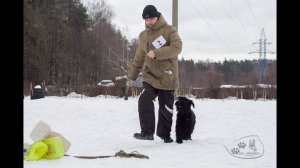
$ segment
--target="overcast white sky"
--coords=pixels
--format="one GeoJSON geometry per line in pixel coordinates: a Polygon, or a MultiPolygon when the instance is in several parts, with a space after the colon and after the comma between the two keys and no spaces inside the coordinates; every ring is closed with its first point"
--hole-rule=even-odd
{"type": "MultiPolygon", "coordinates": [[[[179,0],[178,15],[178,30],[183,42],[183,48],[179,58],[199,60],[222,61],[226,59],[242,60],[247,59],[259,59],[259,53],[249,54],[249,52],[258,51],[259,44],[252,44],[260,39],[262,27],[264,28],[267,41],[272,43],[267,46],[267,50],[276,52],[276,39],[277,41],[276,27],[277,21],[276,0],[179,0]]],[[[156,6],[157,10],[162,13],[169,24],[172,24],[172,0],[105,0],[111,6],[115,15],[113,21],[128,39],[137,38],[140,32],[145,29],[142,13],[144,7],[149,4],[156,6]]],[[[266,59],[276,59],[277,54],[267,54],[266,59]]],[[[85,5],[87,1],[94,2],[99,0],[81,0],[85,5]]]]}

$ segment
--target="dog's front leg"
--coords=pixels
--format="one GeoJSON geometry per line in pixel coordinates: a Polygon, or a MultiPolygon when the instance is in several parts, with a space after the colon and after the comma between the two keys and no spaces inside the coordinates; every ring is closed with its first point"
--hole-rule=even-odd
{"type": "Polygon", "coordinates": [[[179,130],[176,135],[176,142],[179,144],[183,143],[182,135],[181,134],[179,130]]]}
{"type": "Polygon", "coordinates": [[[176,134],[176,142],[179,144],[183,143],[182,136],[182,129],[180,129],[180,126],[177,121],[176,128],[176,132],[175,130],[176,134]]]}
{"type": "Polygon", "coordinates": [[[176,139],[176,141],[178,144],[182,144],[183,143],[182,139],[176,139]]]}

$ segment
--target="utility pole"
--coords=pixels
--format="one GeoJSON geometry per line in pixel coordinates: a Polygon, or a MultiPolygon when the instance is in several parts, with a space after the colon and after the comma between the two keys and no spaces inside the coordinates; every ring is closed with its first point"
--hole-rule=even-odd
{"type": "MultiPolygon", "coordinates": [[[[172,24],[178,31],[178,0],[173,0],[172,5],[172,24]]],[[[174,93],[175,93],[174,96],[175,99],[177,96],[178,90],[177,88],[174,93]]]]}
{"type": "Polygon", "coordinates": [[[178,31],[178,0],[173,0],[172,9],[172,25],[176,27],[178,31]]]}
{"type": "Polygon", "coordinates": [[[259,50],[257,51],[251,52],[248,54],[259,53],[259,63],[258,80],[259,83],[264,83],[265,76],[266,62],[266,53],[274,54],[276,52],[274,52],[267,50],[266,45],[268,44],[268,45],[272,43],[268,43],[267,44],[267,40],[265,34],[264,28],[262,28],[261,34],[261,38],[256,42],[255,42],[251,45],[258,44],[259,44],[259,50]]]}

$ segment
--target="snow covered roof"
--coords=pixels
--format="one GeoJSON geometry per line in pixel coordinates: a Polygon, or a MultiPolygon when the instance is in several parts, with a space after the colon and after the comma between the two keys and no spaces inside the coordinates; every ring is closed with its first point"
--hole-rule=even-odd
{"type": "Polygon", "coordinates": [[[127,78],[126,74],[125,76],[120,76],[115,78],[116,81],[120,80],[127,79],[127,78]]]}
{"type": "Polygon", "coordinates": [[[41,86],[39,85],[37,85],[33,88],[37,89],[41,89],[41,86]]]}
{"type": "Polygon", "coordinates": [[[220,88],[242,88],[253,87],[250,85],[244,85],[240,86],[238,85],[221,85],[220,88]]]}
{"type": "Polygon", "coordinates": [[[257,84],[257,87],[264,88],[270,88],[275,87],[276,89],[276,85],[272,85],[262,84],[257,84]]]}
{"type": "MultiPolygon", "coordinates": [[[[220,88],[251,88],[254,86],[250,85],[240,85],[242,86],[236,85],[221,85],[220,88]]],[[[276,88],[276,85],[272,85],[262,84],[257,84],[257,87],[262,88],[272,88],[272,87],[276,88]]]]}
{"type": "Polygon", "coordinates": [[[111,80],[103,80],[97,84],[99,85],[97,86],[103,86],[108,87],[115,86],[114,82],[111,80]]]}

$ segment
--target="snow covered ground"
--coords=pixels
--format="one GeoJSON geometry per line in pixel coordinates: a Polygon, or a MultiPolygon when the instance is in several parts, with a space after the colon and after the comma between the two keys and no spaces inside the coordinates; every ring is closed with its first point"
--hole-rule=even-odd
{"type": "MultiPolygon", "coordinates": [[[[133,134],[140,131],[137,107],[138,98],[130,98],[126,101],[120,98],[108,97],[101,96],[92,98],[88,97],[81,98],[77,95],[66,97],[46,97],[42,99],[30,100],[30,97],[24,97],[24,142],[31,144],[33,143],[29,135],[36,124],[41,120],[50,125],[51,129],[64,135],[72,144],[67,154],[72,155],[80,155],[97,156],[112,155],[121,150],[128,152],[137,151],[142,154],[149,156],[149,159],[129,158],[124,158],[114,157],[88,160],[71,157],[65,157],[53,160],[24,161],[24,168],[98,168],[102,167],[119,168],[152,168],[156,167],[169,168],[252,168],[256,167],[261,168],[276,168],[276,100],[237,100],[227,99],[223,100],[209,99],[192,99],[196,105],[193,110],[196,114],[196,124],[194,132],[192,136],[193,141],[186,141],[182,144],[173,143],[166,144],[156,136],[154,141],[143,141],[134,139],[133,134]],[[263,155],[257,158],[249,159],[238,158],[234,156],[225,148],[227,144],[231,144],[236,143],[238,139],[244,138],[249,136],[254,136],[259,137],[260,142],[255,143],[257,146],[261,144],[264,152],[258,151],[263,155]]],[[[174,112],[173,119],[173,124],[171,136],[175,140],[175,128],[176,112],[174,112]]],[[[155,101],[156,117],[159,102],[155,101]]]]}

